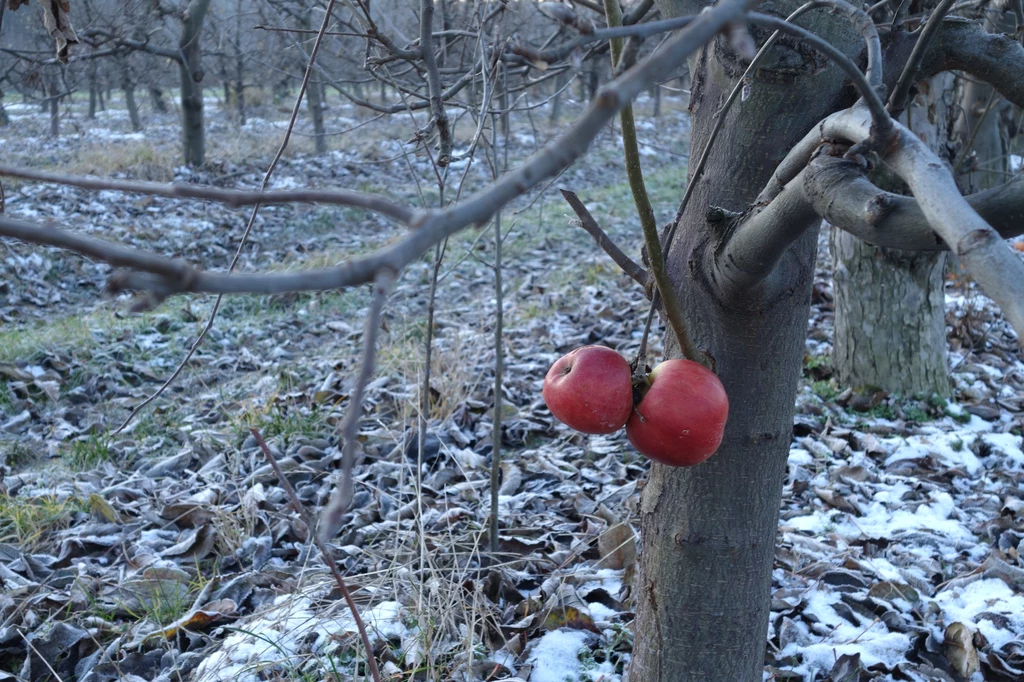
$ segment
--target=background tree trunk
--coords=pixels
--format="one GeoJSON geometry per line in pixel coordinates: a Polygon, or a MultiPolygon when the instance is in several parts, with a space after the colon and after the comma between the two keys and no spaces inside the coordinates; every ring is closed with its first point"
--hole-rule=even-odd
{"type": "MultiPolygon", "coordinates": [[[[320,81],[311,76],[306,89],[306,99],[310,115],[313,122],[315,153],[321,155],[327,153],[327,142],[324,124],[324,109],[320,81]]],[[[312,7],[304,16],[302,29],[311,30],[313,25],[312,18],[312,7]]]]}
{"type": "Polygon", "coordinates": [[[134,82],[132,81],[127,60],[123,60],[121,66],[121,82],[124,93],[130,121],[133,131],[140,131],[142,127],[138,106],[135,97],[135,93],[134,82]]]}
{"type": "Polygon", "coordinates": [[[550,104],[550,109],[549,122],[554,125],[560,121],[561,114],[563,90],[565,85],[565,74],[560,74],[554,78],[554,92],[550,104]]]}
{"type": "Polygon", "coordinates": [[[91,59],[89,64],[88,71],[89,103],[87,117],[90,120],[94,120],[97,109],[99,91],[97,73],[98,66],[95,59],[91,59]]]}
{"type": "Polygon", "coordinates": [[[161,88],[154,86],[150,86],[148,90],[153,108],[157,113],[167,113],[168,109],[166,102],[163,95],[163,91],[161,88]]]}
{"type": "Polygon", "coordinates": [[[909,252],[870,245],[837,228],[831,228],[830,246],[833,262],[834,322],[833,367],[840,386],[870,387],[904,395],[925,394],[949,395],[950,385],[947,363],[944,284],[945,254],[909,252]]]}
{"type": "Polygon", "coordinates": [[[52,75],[47,77],[47,101],[43,104],[49,108],[49,133],[51,137],[56,138],[60,136],[60,99],[57,95],[59,86],[55,79],[52,75]]]}
{"type": "MultiPolygon", "coordinates": [[[[832,364],[840,386],[870,387],[904,395],[922,394],[948,396],[950,389],[947,355],[944,286],[945,252],[908,252],[869,245],[841,230],[832,227],[830,243],[833,265],[833,285],[835,310],[832,364]]],[[[949,158],[954,96],[954,76],[948,73],[939,75],[921,84],[919,93],[905,114],[904,122],[942,158],[949,158]]]]}
{"type": "MultiPolygon", "coordinates": [[[[960,103],[960,113],[956,120],[955,135],[962,146],[958,157],[962,159],[973,153],[976,164],[968,164],[970,171],[958,178],[970,193],[989,188],[1007,181],[1008,163],[1008,141],[1002,121],[1005,110],[1013,107],[996,95],[992,87],[973,78],[965,77],[960,103]]],[[[1015,21],[1011,13],[1000,7],[998,2],[993,2],[986,8],[983,24],[987,31],[1014,34],[1015,21]]]]}
{"type": "Polygon", "coordinates": [[[199,166],[205,162],[205,135],[202,81],[203,73],[200,61],[201,54],[199,37],[201,33],[203,22],[211,0],[192,0],[189,4],[182,26],[179,42],[182,58],[179,62],[179,70],[181,93],[184,162],[188,165],[199,166]]]}
{"type": "MultiPolygon", "coordinates": [[[[642,494],[640,517],[642,545],[639,580],[633,592],[637,614],[633,657],[629,674],[631,682],[758,682],[762,680],[778,513],[792,430],[793,400],[802,362],[818,231],[811,224],[765,283],[729,300],[722,300],[701,264],[723,230],[709,226],[704,217],[710,205],[741,211],[756,197],[787,150],[826,114],[851,103],[843,76],[833,64],[819,71],[812,52],[793,51],[802,75],[788,76],[764,67],[756,78],[751,99],[727,113],[726,134],[717,139],[706,172],[685,213],[667,259],[696,343],[712,357],[730,398],[730,412],[723,443],[715,457],[695,467],[683,469],[654,464],[642,494]]],[[[742,70],[718,38],[690,63],[693,80],[691,149],[701,149],[707,143],[717,110],[742,70]]],[[[864,45],[844,23],[814,12],[805,15],[806,26],[858,59],[864,45]]],[[[679,0],[661,0],[658,4],[665,18],[699,12],[703,4],[679,0]]],[[[786,15],[799,3],[768,3],[758,10],[786,15]]]]}
{"type": "Polygon", "coordinates": [[[245,125],[246,119],[245,82],[244,56],[242,50],[242,18],[243,4],[242,0],[236,0],[236,18],[234,47],[235,55],[235,85],[236,107],[240,125],[245,125]]]}

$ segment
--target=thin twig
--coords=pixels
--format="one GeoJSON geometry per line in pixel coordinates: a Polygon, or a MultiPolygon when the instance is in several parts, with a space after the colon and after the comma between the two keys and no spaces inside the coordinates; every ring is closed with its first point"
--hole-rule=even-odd
{"type": "Polygon", "coordinates": [[[906,63],[898,81],[888,101],[888,109],[891,115],[898,118],[906,108],[909,98],[909,94],[929,45],[937,32],[947,12],[956,0],[942,0],[936,7],[922,31],[906,63]]]}
{"type": "Polygon", "coordinates": [[[193,199],[223,203],[230,207],[253,206],[290,203],[314,203],[351,206],[370,210],[392,218],[401,223],[410,224],[416,214],[412,209],[392,202],[378,195],[342,190],[325,190],[305,189],[299,190],[247,191],[231,190],[205,186],[175,183],[161,183],[88,177],[42,171],[0,164],[0,176],[5,176],[51,183],[91,190],[110,190],[170,198],[193,199]]]}
{"type": "MultiPolygon", "coordinates": [[[[275,169],[288,144],[300,110],[303,96],[308,85],[315,61],[327,29],[336,0],[328,0],[322,24],[315,40],[303,78],[292,109],[290,120],[283,139],[261,183],[260,191],[265,190],[275,169]]],[[[212,328],[218,314],[222,300],[222,294],[217,297],[207,322],[183,359],[169,378],[153,393],[145,399],[131,411],[124,421],[113,433],[117,434],[124,430],[139,412],[164,393],[183,371],[212,328]]],[[[230,273],[235,269],[256,220],[260,207],[259,202],[253,206],[248,222],[228,269],[230,273]]]]}
{"type": "Polygon", "coordinates": [[[327,540],[335,536],[340,528],[343,516],[350,505],[354,492],[353,471],[358,441],[358,429],[362,411],[363,395],[375,368],[376,347],[383,307],[394,283],[396,274],[392,271],[385,269],[377,273],[371,302],[364,329],[362,355],[360,362],[359,372],[349,398],[349,403],[341,425],[342,447],[342,479],[322,513],[319,531],[322,539],[327,540]]]}
{"type": "Polygon", "coordinates": [[[574,192],[561,188],[560,192],[577,216],[583,229],[588,232],[607,255],[631,278],[642,286],[647,286],[648,274],[646,270],[631,259],[621,250],[600,226],[586,207],[574,192]]]}
{"type": "Polygon", "coordinates": [[[428,87],[431,113],[439,134],[439,151],[436,165],[443,168],[450,162],[453,143],[451,125],[442,96],[441,78],[434,50],[433,29],[434,0],[421,0],[420,9],[420,37],[422,58],[426,69],[426,76],[428,87]]]}
{"type": "MultiPolygon", "coordinates": [[[[631,104],[620,110],[620,121],[626,170],[628,180],[647,249],[651,272],[662,300],[667,321],[685,358],[692,361],[700,361],[701,356],[688,331],[685,314],[669,275],[663,252],[654,211],[647,194],[642,168],[631,104]]],[[[617,0],[604,0],[606,17],[609,27],[619,27],[622,22],[621,11],[617,0]]],[[[623,55],[622,39],[612,39],[610,49],[613,69],[620,68],[623,55]]],[[[637,361],[637,372],[643,372],[643,361],[637,361]]],[[[652,307],[656,304],[652,295],[652,307]]]]}
{"type": "MultiPolygon", "coordinates": [[[[496,303],[494,344],[495,356],[494,401],[492,424],[492,444],[490,482],[490,494],[489,545],[492,555],[497,555],[499,548],[499,511],[498,496],[500,481],[502,448],[502,417],[501,412],[503,405],[502,385],[503,381],[503,332],[502,251],[501,210],[494,215],[494,242],[495,246],[494,279],[496,303]]],[[[498,173],[497,142],[498,114],[491,113],[491,144],[487,155],[494,154],[492,173],[496,179],[498,173]]],[[[507,78],[504,79],[505,93],[507,98],[507,78]]],[[[506,136],[506,152],[505,165],[507,168],[507,135],[506,136]]]]}
{"type": "Polygon", "coordinates": [[[363,644],[371,676],[374,682],[380,682],[381,678],[368,634],[361,616],[334,558],[326,544],[317,534],[314,519],[299,499],[294,489],[256,427],[251,427],[250,431],[278,478],[279,483],[288,496],[293,507],[307,526],[309,536],[320,552],[339,588],[348,606],[363,644]]]}

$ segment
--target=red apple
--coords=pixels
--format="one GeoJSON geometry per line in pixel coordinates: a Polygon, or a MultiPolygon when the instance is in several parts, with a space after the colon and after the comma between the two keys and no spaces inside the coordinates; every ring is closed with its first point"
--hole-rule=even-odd
{"type": "Polygon", "coordinates": [[[721,443],[728,414],[728,400],[724,387],[716,375],[699,363],[681,359],[672,359],[659,364],[647,377],[648,388],[626,423],[626,432],[630,441],[638,451],[653,460],[672,466],[690,466],[700,463],[715,453],[721,443]]]}
{"type": "Polygon", "coordinates": [[[583,346],[572,351],[555,362],[546,375],[543,388],[543,399],[556,418],[575,430],[590,434],[611,434],[624,426],[632,411],[631,371],[627,360],[612,349],[601,346],[583,346]]]}

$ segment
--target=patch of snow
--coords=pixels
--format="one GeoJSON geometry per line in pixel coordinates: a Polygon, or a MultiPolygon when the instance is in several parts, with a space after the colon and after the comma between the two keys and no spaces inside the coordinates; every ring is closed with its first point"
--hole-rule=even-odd
{"type": "Polygon", "coordinates": [[[960,622],[973,626],[987,639],[993,650],[997,650],[1016,638],[1016,634],[1024,629],[1024,596],[1015,593],[1006,583],[999,579],[986,579],[973,582],[961,588],[950,588],[935,595],[935,601],[942,609],[943,624],[947,626],[955,622],[960,622]],[[989,618],[977,618],[982,613],[993,613],[1005,617],[1012,628],[1001,628],[989,618]]]}
{"type": "MultiPolygon", "coordinates": [[[[892,538],[897,532],[914,531],[930,532],[945,536],[953,540],[975,541],[973,535],[959,522],[950,518],[955,509],[954,501],[947,492],[931,493],[932,503],[919,505],[913,512],[902,508],[890,510],[887,504],[899,504],[887,494],[876,495],[875,499],[864,506],[862,517],[852,517],[845,513],[830,509],[826,511],[816,510],[811,515],[794,517],[786,521],[785,525],[797,530],[815,533],[830,531],[848,539],[867,538],[892,538]]],[[[955,549],[949,549],[955,555],[955,549]]]]}
{"type": "MultiPolygon", "coordinates": [[[[895,462],[910,459],[933,458],[952,468],[962,468],[970,475],[974,475],[982,468],[982,464],[975,454],[967,447],[963,438],[957,433],[948,434],[939,433],[927,435],[914,435],[906,439],[905,444],[900,447],[885,460],[885,466],[889,466],[895,462]]],[[[972,435],[967,441],[974,440],[972,435]]]]}
{"type": "Polygon", "coordinates": [[[1024,437],[1018,436],[1008,433],[986,433],[981,436],[983,442],[990,446],[994,452],[997,452],[1017,464],[1024,465],[1024,450],[1021,449],[1024,444],[1024,437]]]}
{"type": "Polygon", "coordinates": [[[546,633],[534,646],[528,660],[534,667],[529,682],[582,682],[586,680],[602,679],[606,682],[614,682],[620,679],[610,662],[599,663],[588,661],[585,665],[580,659],[580,649],[589,649],[586,642],[591,635],[586,631],[560,629],[546,633]]]}
{"type": "Polygon", "coordinates": [[[788,463],[792,465],[801,465],[806,466],[814,464],[814,458],[809,451],[798,447],[791,447],[788,457],[788,463]]]}
{"type": "Polygon", "coordinates": [[[859,622],[853,623],[839,615],[832,606],[842,601],[838,593],[816,590],[808,595],[803,613],[815,622],[814,633],[821,640],[812,644],[789,643],[781,654],[782,657],[800,654],[803,663],[794,669],[812,679],[816,673],[830,671],[839,656],[859,653],[863,667],[879,665],[891,669],[904,660],[905,653],[911,642],[907,635],[891,632],[880,620],[873,621],[854,613],[859,622]]]}

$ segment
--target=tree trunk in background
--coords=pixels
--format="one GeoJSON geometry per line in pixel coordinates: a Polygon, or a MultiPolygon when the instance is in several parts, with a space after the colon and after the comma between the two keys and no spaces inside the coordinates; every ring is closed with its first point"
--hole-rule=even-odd
{"type": "Polygon", "coordinates": [[[168,109],[166,102],[164,98],[162,89],[151,85],[148,90],[153,108],[157,113],[167,113],[168,109]]]}
{"type": "MultiPolygon", "coordinates": [[[[972,78],[965,78],[960,101],[961,109],[956,121],[955,136],[962,146],[959,155],[960,160],[973,153],[977,164],[967,164],[968,168],[975,167],[972,171],[958,177],[967,192],[974,192],[989,188],[1007,181],[1008,163],[1008,141],[1004,134],[1002,118],[1007,107],[1013,108],[995,93],[991,86],[972,78]]],[[[983,25],[987,31],[1014,34],[1015,20],[1007,7],[1001,7],[1001,2],[992,2],[985,12],[983,25]]]]}
{"type": "MultiPolygon", "coordinates": [[[[832,363],[839,385],[860,388],[871,387],[906,396],[918,394],[948,396],[950,391],[947,355],[944,284],[945,252],[908,252],[869,245],[845,232],[832,227],[830,242],[833,265],[833,284],[835,313],[832,363]]],[[[904,122],[942,158],[950,157],[949,133],[954,113],[949,104],[953,101],[954,77],[949,73],[940,75],[921,85],[921,90],[904,116],[904,122]]]]}
{"type": "Polygon", "coordinates": [[[563,92],[565,84],[565,74],[560,74],[554,78],[554,92],[550,104],[550,110],[549,121],[553,126],[559,122],[561,114],[563,92]]]}
{"type": "Polygon", "coordinates": [[[96,59],[92,59],[89,64],[88,71],[89,103],[87,117],[90,120],[94,120],[97,109],[98,92],[97,71],[96,59]]]}
{"type": "Polygon", "coordinates": [[[10,120],[2,101],[2,93],[0,93],[0,126],[4,127],[10,124],[10,120]]]}
{"type": "Polygon", "coordinates": [[[324,123],[323,103],[320,96],[322,93],[318,83],[311,79],[307,86],[306,97],[308,108],[313,123],[315,152],[318,156],[327,152],[327,144],[324,123]]]}
{"type": "MultiPolygon", "coordinates": [[[[764,284],[724,301],[705,269],[706,253],[724,236],[725,226],[709,225],[704,216],[711,205],[735,211],[747,208],[767,182],[781,157],[823,116],[852,103],[843,73],[831,63],[823,69],[812,51],[795,51],[787,72],[775,71],[771,63],[759,70],[750,100],[727,113],[726,132],[715,141],[705,176],[695,190],[667,257],[696,344],[712,357],[730,398],[730,413],[723,442],[716,456],[693,468],[674,468],[654,463],[641,495],[640,519],[642,546],[639,578],[632,591],[637,616],[633,630],[636,638],[629,673],[630,682],[762,682],[778,514],[791,437],[794,397],[803,357],[818,231],[812,223],[764,284]]],[[[719,37],[693,59],[692,149],[703,149],[715,122],[715,113],[743,70],[719,37]]],[[[810,12],[800,21],[860,62],[864,44],[849,27],[822,12],[810,12]]],[[[658,0],[664,18],[699,13],[704,3],[688,0],[658,0]]],[[[787,16],[798,3],[763,2],[758,11],[787,16]]],[[[762,43],[768,34],[756,33],[762,43]]]]}
{"type": "Polygon", "coordinates": [[[242,26],[242,12],[243,4],[242,0],[236,0],[236,18],[234,47],[235,53],[235,85],[236,107],[240,125],[245,125],[246,119],[245,80],[244,57],[241,44],[242,26]]]}
{"type": "MultiPolygon", "coordinates": [[[[325,154],[327,150],[327,143],[324,122],[324,116],[321,83],[315,77],[311,77],[306,88],[306,100],[313,124],[315,152],[318,155],[325,154]]],[[[302,29],[312,30],[312,8],[309,13],[305,14],[302,29]]]]}
{"type": "Polygon", "coordinates": [[[126,105],[133,131],[140,131],[142,128],[138,107],[135,97],[135,90],[127,61],[123,60],[121,64],[121,83],[125,96],[126,105]]]}
{"type": "Polygon", "coordinates": [[[48,98],[44,105],[49,107],[49,133],[51,137],[56,138],[60,136],[60,99],[57,95],[58,89],[58,84],[53,76],[47,77],[47,90],[48,98]]]}
{"type": "Polygon", "coordinates": [[[205,162],[205,135],[202,81],[203,73],[200,61],[200,36],[204,19],[211,0],[191,0],[182,23],[179,45],[182,55],[179,67],[181,94],[183,141],[183,156],[186,165],[199,166],[205,162]]]}
{"type": "Polygon", "coordinates": [[[142,124],[140,119],[138,106],[135,97],[134,85],[130,81],[126,81],[124,88],[125,99],[130,121],[133,131],[138,131],[142,130],[142,124]]]}
{"type": "Polygon", "coordinates": [[[949,396],[950,382],[946,360],[947,354],[944,285],[945,253],[908,252],[869,245],[837,228],[832,228],[830,242],[833,264],[833,286],[835,307],[833,365],[840,386],[870,387],[904,395],[919,394],[949,396]]]}

